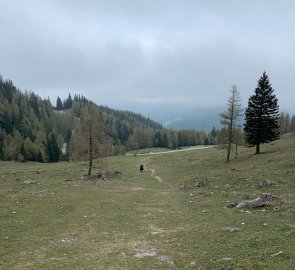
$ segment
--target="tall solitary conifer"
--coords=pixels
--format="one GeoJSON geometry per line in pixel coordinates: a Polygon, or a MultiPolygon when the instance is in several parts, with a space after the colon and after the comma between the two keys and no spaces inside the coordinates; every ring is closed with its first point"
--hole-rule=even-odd
{"type": "Polygon", "coordinates": [[[245,112],[245,125],[244,123],[245,138],[246,142],[251,145],[256,146],[256,154],[260,154],[260,144],[270,142],[275,140],[279,138],[279,110],[278,101],[275,95],[268,78],[267,74],[264,72],[262,76],[258,81],[257,86],[255,90],[255,94],[249,98],[248,106],[245,112]]]}

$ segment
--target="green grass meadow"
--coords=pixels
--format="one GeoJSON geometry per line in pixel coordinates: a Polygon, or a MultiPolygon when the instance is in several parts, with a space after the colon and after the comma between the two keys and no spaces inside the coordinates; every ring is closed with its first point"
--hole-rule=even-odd
{"type": "Polygon", "coordinates": [[[295,269],[295,136],[288,136],[274,143],[262,145],[262,154],[254,155],[254,148],[241,148],[237,159],[232,159],[229,163],[225,163],[226,151],[215,147],[204,149],[153,155],[137,155],[110,157],[94,161],[93,172],[104,171],[109,181],[83,181],[80,177],[87,173],[87,162],[63,162],[55,164],[0,162],[0,269],[198,269],[295,269]],[[255,209],[243,210],[227,207],[231,203],[254,198],[263,193],[270,193],[280,196],[281,200],[270,202],[267,206],[255,209]],[[259,187],[259,180],[272,179],[273,185],[266,187],[259,187]],[[195,180],[207,182],[207,186],[197,187],[193,184],[195,180]],[[146,164],[143,174],[139,172],[139,164],[146,164]],[[227,226],[237,228],[235,232],[226,231],[227,226]],[[29,178],[35,184],[23,184],[29,178]],[[123,175],[114,175],[115,170],[121,171],[123,175]]]}

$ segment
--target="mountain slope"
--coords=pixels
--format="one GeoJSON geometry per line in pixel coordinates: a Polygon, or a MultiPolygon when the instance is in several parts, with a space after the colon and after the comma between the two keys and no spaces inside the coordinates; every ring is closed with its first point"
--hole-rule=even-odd
{"type": "MultiPolygon", "coordinates": [[[[188,146],[202,144],[207,140],[206,133],[193,130],[184,130],[176,131],[164,128],[158,123],[138,113],[127,111],[114,110],[105,106],[98,106],[84,97],[76,94],[72,100],[71,94],[62,104],[60,98],[56,108],[53,107],[48,99],[43,100],[33,92],[23,92],[15,87],[12,82],[1,78],[0,81],[0,159],[9,160],[19,160],[23,161],[28,160],[44,162],[55,162],[61,159],[67,159],[71,158],[71,151],[65,151],[65,145],[73,147],[87,147],[84,145],[73,145],[72,136],[79,127],[81,114],[86,107],[94,106],[103,120],[103,131],[107,138],[107,154],[114,154],[125,153],[126,150],[132,150],[149,147],[154,147],[179,148],[183,146],[188,146]]],[[[88,149],[84,150],[86,157],[88,149]]],[[[101,155],[106,155],[102,151],[101,155]]]]}
{"type": "Polygon", "coordinates": [[[184,114],[180,114],[179,116],[166,120],[163,124],[164,127],[175,129],[179,129],[190,128],[192,129],[209,131],[214,127],[217,128],[221,127],[219,119],[219,115],[220,111],[217,109],[198,109],[190,111],[184,114]]]}

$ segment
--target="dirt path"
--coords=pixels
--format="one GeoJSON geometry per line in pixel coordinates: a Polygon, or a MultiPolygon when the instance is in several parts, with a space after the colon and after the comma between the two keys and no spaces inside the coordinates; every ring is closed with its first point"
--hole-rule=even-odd
{"type": "Polygon", "coordinates": [[[155,169],[150,169],[147,164],[148,164],[150,158],[148,157],[146,158],[145,158],[143,163],[145,168],[151,172],[151,177],[152,177],[160,183],[164,182],[163,181],[161,177],[157,175],[155,169]]]}
{"type": "Polygon", "coordinates": [[[156,173],[155,169],[149,169],[151,172],[151,176],[159,182],[162,183],[163,181],[160,176],[156,175],[156,173]]]}

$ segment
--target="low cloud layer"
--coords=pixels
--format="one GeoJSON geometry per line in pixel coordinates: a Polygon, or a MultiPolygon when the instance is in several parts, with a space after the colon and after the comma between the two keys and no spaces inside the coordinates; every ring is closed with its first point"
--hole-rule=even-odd
{"type": "Polygon", "coordinates": [[[98,103],[120,108],[144,107],[157,105],[162,106],[196,106],[200,107],[221,106],[227,102],[228,92],[233,84],[237,85],[245,104],[255,88],[261,74],[266,71],[279,99],[280,109],[292,112],[294,96],[293,83],[295,57],[293,51],[295,40],[295,5],[293,1],[277,1],[273,0],[255,1],[195,1],[191,0],[177,1],[160,0],[142,1],[129,0],[123,1],[107,0],[103,1],[35,0],[2,0],[0,4],[1,13],[0,20],[1,41],[0,46],[0,74],[5,78],[9,78],[20,88],[34,91],[43,97],[49,96],[53,101],[58,96],[65,97],[69,92],[82,94],[98,103]]]}

